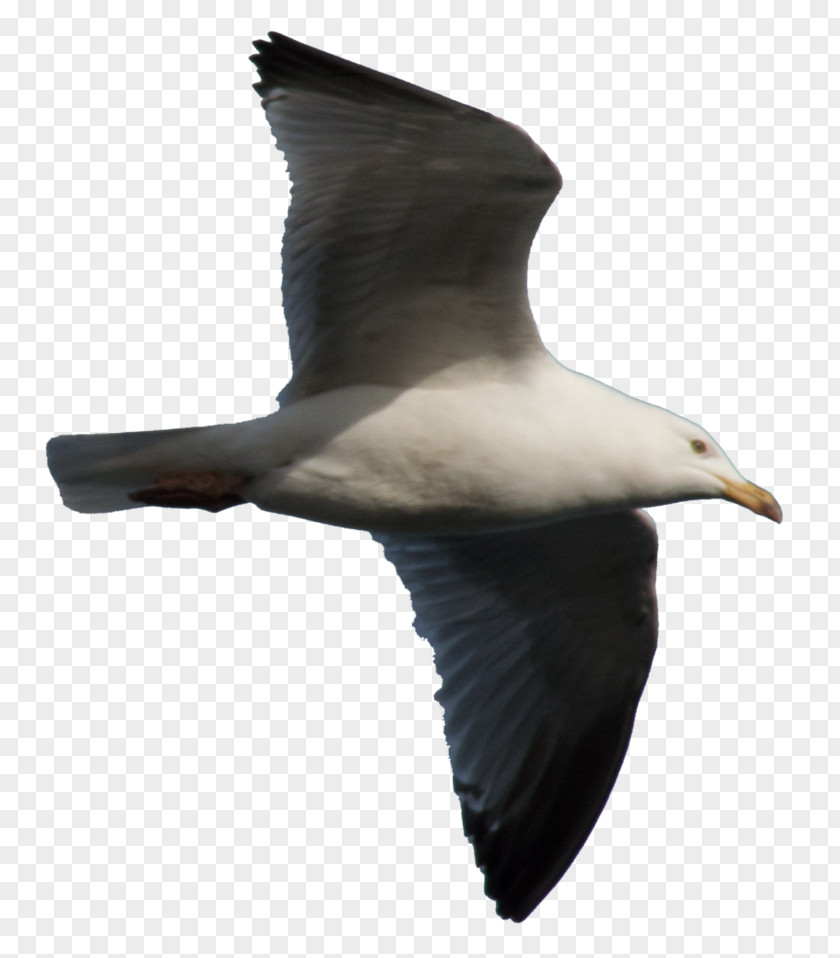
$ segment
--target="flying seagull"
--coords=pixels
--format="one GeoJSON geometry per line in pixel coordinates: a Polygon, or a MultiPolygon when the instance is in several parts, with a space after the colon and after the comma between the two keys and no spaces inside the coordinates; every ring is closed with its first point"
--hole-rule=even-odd
{"type": "Polygon", "coordinates": [[[279,35],[256,41],[257,92],[292,179],[291,203],[282,246],[282,291],[294,370],[273,415],[242,423],[125,434],[55,437],[47,446],[49,467],[68,508],[90,514],[149,506],[221,510],[248,502],[272,512],[370,531],[412,595],[417,629],[434,647],[446,736],[465,829],[500,917],[523,921],[571,866],[608,799],[623,759],[656,646],[656,531],[642,508],[689,499],[725,498],[778,522],[782,511],[771,494],[743,478],[706,430],[560,365],[543,346],[529,307],[525,277],[532,238],[562,184],[555,166],[523,130],[497,117],[279,35]]]}

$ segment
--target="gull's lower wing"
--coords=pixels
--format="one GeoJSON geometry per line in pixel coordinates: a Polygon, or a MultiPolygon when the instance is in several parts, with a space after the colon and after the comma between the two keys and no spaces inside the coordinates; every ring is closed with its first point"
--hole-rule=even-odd
{"type": "Polygon", "coordinates": [[[526,285],[528,255],[535,231],[562,184],[555,166],[522,130],[491,115],[271,32],[268,41],[258,40],[253,59],[261,79],[255,86],[280,149],[285,153],[292,182],[291,204],[283,245],[283,295],[295,376],[282,395],[285,402],[332,388],[363,383],[408,386],[456,362],[487,355],[504,362],[541,345],[528,305],[526,285]]]}
{"type": "Polygon", "coordinates": [[[485,874],[485,890],[502,917],[522,921],[554,887],[578,854],[608,799],[626,752],[637,708],[655,653],[657,632],[655,581],[657,538],[654,525],[644,513],[633,511],[570,519],[538,527],[487,535],[440,537],[376,535],[412,596],[417,631],[431,641],[443,688],[436,694],[444,709],[445,730],[466,833],[474,845],[477,864],[485,874]]]}

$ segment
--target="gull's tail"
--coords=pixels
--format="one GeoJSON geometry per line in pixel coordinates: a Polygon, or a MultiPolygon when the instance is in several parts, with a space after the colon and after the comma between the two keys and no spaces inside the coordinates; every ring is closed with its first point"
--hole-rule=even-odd
{"type": "Polygon", "coordinates": [[[247,478],[244,474],[230,471],[231,457],[224,455],[226,440],[237,424],[126,433],[58,436],[48,442],[46,451],[49,468],[67,508],[84,513],[100,513],[132,509],[147,505],[205,508],[212,512],[243,501],[230,494],[233,488],[247,478]]]}

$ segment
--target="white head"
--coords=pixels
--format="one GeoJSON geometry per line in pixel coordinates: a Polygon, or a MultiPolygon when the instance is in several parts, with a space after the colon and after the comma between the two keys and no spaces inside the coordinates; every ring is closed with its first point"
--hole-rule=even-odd
{"type": "Polygon", "coordinates": [[[641,403],[643,412],[638,419],[639,432],[631,441],[638,445],[638,452],[645,457],[646,480],[662,495],[661,504],[689,499],[716,498],[727,499],[776,522],[781,522],[782,510],[772,494],[741,476],[719,445],[704,429],[692,422],[661,408],[641,403]]]}
{"type": "Polygon", "coordinates": [[[592,389],[587,405],[578,407],[578,434],[588,443],[592,436],[600,436],[598,459],[590,476],[593,499],[599,498],[598,479],[602,475],[611,489],[621,489],[621,504],[646,507],[693,499],[720,498],[732,501],[777,522],[781,522],[782,514],[779,504],[769,492],[743,478],[714,439],[701,427],[660,407],[633,399],[595,380],[589,380],[592,389]]]}

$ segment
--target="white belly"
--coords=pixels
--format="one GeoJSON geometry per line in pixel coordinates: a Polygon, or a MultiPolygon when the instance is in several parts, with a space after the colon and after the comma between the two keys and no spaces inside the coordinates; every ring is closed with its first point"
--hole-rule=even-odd
{"type": "Polygon", "coordinates": [[[354,387],[316,396],[292,405],[266,420],[265,446],[280,451],[277,462],[240,491],[243,497],[265,510],[371,531],[464,532],[547,520],[562,506],[550,473],[558,455],[545,428],[546,411],[532,405],[527,391],[523,390],[523,408],[512,407],[510,388],[492,382],[469,390],[417,389],[401,392],[383,387],[354,387]]]}

